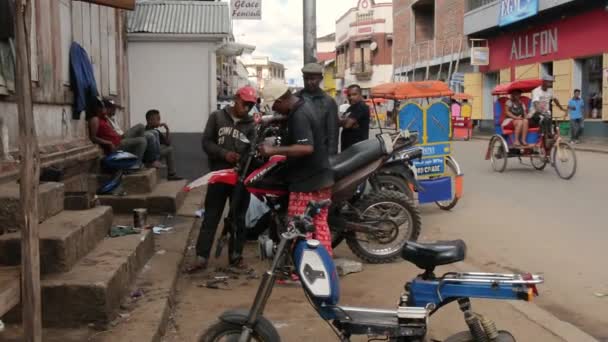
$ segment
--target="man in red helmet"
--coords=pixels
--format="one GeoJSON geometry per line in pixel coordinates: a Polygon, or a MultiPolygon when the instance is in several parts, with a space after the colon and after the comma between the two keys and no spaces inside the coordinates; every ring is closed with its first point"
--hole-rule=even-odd
{"type": "MultiPolygon", "coordinates": [[[[244,135],[253,142],[255,132],[253,119],[248,114],[257,102],[257,94],[255,89],[249,85],[239,89],[234,98],[234,105],[214,112],[209,117],[203,134],[202,145],[208,157],[210,170],[213,171],[235,167],[241,158],[247,152],[239,149],[244,145],[238,143],[240,135],[244,135]]],[[[208,184],[205,200],[205,212],[196,247],[197,261],[188,269],[189,273],[206,269],[219,222],[222,217],[227,199],[237,195],[239,199],[237,205],[239,209],[235,210],[238,216],[233,218],[236,222],[238,241],[235,250],[229,248],[229,261],[232,266],[243,267],[242,253],[245,237],[245,216],[249,203],[249,198],[247,194],[240,195],[236,193],[240,191],[246,192],[245,188],[237,188],[224,184],[208,184]]],[[[234,243],[229,243],[231,248],[234,243]]]]}

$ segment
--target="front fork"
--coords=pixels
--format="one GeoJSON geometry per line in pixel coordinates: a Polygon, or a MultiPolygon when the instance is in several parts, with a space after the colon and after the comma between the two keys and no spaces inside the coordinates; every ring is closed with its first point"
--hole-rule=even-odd
{"type": "Polygon", "coordinates": [[[255,324],[261,316],[262,316],[275,284],[277,276],[276,277],[277,270],[283,263],[284,259],[287,255],[287,246],[288,240],[282,236],[270,269],[264,273],[253,303],[239,339],[239,342],[249,342],[255,324]]]}

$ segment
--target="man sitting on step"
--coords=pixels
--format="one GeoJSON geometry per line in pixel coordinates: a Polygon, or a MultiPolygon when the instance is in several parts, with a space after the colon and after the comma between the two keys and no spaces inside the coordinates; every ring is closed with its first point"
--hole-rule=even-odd
{"type": "Polygon", "coordinates": [[[146,113],[146,133],[153,133],[157,138],[158,144],[158,148],[161,157],[166,159],[168,170],[168,180],[181,180],[184,178],[177,176],[175,165],[174,151],[170,141],[170,131],[167,124],[161,122],[160,110],[152,109],[146,113]],[[164,134],[160,129],[164,127],[164,134]]]}

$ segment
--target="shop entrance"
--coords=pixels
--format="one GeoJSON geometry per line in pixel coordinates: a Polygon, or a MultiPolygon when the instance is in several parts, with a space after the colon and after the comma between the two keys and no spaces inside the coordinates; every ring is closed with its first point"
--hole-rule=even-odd
{"type": "Polygon", "coordinates": [[[575,60],[574,72],[573,79],[575,88],[581,90],[583,100],[585,101],[585,118],[598,119],[602,117],[602,97],[606,94],[602,94],[603,84],[602,70],[603,56],[599,55],[575,60]]]}

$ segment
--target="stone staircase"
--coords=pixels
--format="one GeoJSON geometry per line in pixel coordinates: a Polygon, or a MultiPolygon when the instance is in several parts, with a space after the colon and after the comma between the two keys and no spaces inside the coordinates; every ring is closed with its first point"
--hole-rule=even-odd
{"type": "MultiPolygon", "coordinates": [[[[148,208],[150,213],[176,213],[184,200],[185,194],[181,192],[186,181],[171,182],[161,181],[157,170],[148,170],[141,173],[124,176],[123,188],[127,196],[99,196],[97,201],[101,204],[85,210],[64,210],[64,187],[62,183],[43,183],[39,189],[40,224],[39,228],[43,327],[48,328],[76,328],[93,324],[98,327],[106,327],[117,317],[121,301],[129,294],[138,274],[155,253],[155,236],[150,229],[138,234],[112,238],[108,237],[117,212],[130,213],[133,208],[148,208]]],[[[22,222],[18,220],[19,192],[18,183],[0,184],[0,318],[5,322],[19,322],[21,318],[19,266],[21,261],[20,244],[22,222]]],[[[89,189],[97,189],[96,185],[105,176],[90,176],[89,189]]]]}

